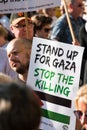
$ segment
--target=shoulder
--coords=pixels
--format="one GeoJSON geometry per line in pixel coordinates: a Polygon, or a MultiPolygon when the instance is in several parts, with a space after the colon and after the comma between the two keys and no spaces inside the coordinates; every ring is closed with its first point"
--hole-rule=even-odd
{"type": "Polygon", "coordinates": [[[7,53],[5,49],[0,47],[0,57],[5,56],[6,56],[7,59],[7,53]]]}
{"type": "Polygon", "coordinates": [[[55,25],[53,26],[62,27],[67,26],[68,23],[67,20],[65,13],[64,15],[59,17],[56,21],[55,25]]]}
{"type": "Polygon", "coordinates": [[[81,24],[85,24],[86,22],[82,17],[78,17],[78,20],[81,24]]]}
{"type": "Polygon", "coordinates": [[[59,21],[64,22],[68,19],[66,19],[66,14],[65,14],[61,16],[57,19],[57,23],[59,21]]]}
{"type": "Polygon", "coordinates": [[[86,34],[87,36],[87,24],[83,24],[80,28],[80,32],[79,30],[80,35],[83,34],[81,35],[86,34]]]}
{"type": "Polygon", "coordinates": [[[85,30],[85,24],[84,24],[80,27],[80,31],[85,30]]]}

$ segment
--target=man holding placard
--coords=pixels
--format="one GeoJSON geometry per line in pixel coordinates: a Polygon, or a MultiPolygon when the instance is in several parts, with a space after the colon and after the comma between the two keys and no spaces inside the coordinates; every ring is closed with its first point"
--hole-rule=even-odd
{"type": "Polygon", "coordinates": [[[7,53],[9,61],[10,66],[13,70],[17,72],[18,75],[17,80],[22,83],[25,84],[26,82],[28,70],[29,66],[30,56],[32,44],[32,41],[28,39],[18,38],[16,38],[11,41],[9,43],[7,47],[7,53]]]}
{"type": "MultiPolygon", "coordinates": [[[[69,15],[70,20],[71,22],[72,27],[75,37],[75,39],[77,39],[79,43],[79,37],[78,33],[79,35],[79,30],[80,28],[84,23],[85,22],[80,15],[82,14],[84,9],[83,0],[66,0],[66,6],[63,6],[66,7],[67,5],[67,8],[66,8],[69,15]]],[[[73,40],[73,38],[71,34],[70,26],[68,26],[68,22],[70,25],[70,22],[66,21],[68,20],[67,17],[66,13],[64,14],[59,18],[58,19],[56,23],[53,28],[51,36],[51,39],[54,39],[58,41],[70,44],[72,44],[73,40]]],[[[64,3],[63,4],[65,5],[65,2],[63,1],[64,3]]]]}

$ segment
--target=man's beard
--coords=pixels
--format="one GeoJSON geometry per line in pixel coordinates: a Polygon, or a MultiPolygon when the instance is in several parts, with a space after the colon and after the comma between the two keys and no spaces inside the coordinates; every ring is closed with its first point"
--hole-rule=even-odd
{"type": "Polygon", "coordinates": [[[16,72],[20,74],[24,74],[27,70],[28,72],[29,66],[29,64],[26,65],[28,66],[22,66],[21,64],[21,67],[16,69],[16,72]]]}

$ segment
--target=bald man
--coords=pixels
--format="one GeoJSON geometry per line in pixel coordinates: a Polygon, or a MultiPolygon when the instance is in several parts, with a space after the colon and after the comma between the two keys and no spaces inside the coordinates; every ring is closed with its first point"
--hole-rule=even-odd
{"type": "Polygon", "coordinates": [[[16,38],[11,41],[10,42],[7,47],[7,53],[9,61],[10,67],[15,71],[18,73],[18,80],[25,83],[27,79],[28,70],[29,66],[30,54],[31,53],[32,41],[27,39],[20,38],[16,38]]]}

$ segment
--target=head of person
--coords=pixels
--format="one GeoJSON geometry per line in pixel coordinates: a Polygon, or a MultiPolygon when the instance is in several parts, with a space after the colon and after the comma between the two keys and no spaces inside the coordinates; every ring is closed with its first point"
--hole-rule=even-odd
{"type": "Polygon", "coordinates": [[[87,21],[87,0],[85,1],[84,2],[84,10],[83,15],[82,15],[85,20],[87,21]]]}
{"type": "Polygon", "coordinates": [[[85,1],[84,4],[84,12],[87,16],[87,1],[85,1]]]}
{"type": "Polygon", "coordinates": [[[62,16],[65,12],[63,0],[61,0],[60,11],[60,12],[62,16]]]}
{"type": "Polygon", "coordinates": [[[39,104],[31,89],[25,85],[21,85],[17,83],[10,83],[6,84],[0,84],[0,130],[38,130],[38,128],[40,123],[41,113],[39,104]]]}
{"type": "Polygon", "coordinates": [[[66,0],[67,5],[68,9],[68,12],[72,15],[74,19],[76,19],[81,15],[83,14],[84,8],[83,0],[66,0]]]}
{"type": "Polygon", "coordinates": [[[31,53],[32,41],[28,39],[18,38],[14,38],[16,39],[11,40],[7,46],[7,52],[9,63],[12,69],[18,73],[21,74],[27,73],[29,67],[30,53],[31,53]]]}
{"type": "Polygon", "coordinates": [[[82,86],[81,86],[78,91],[77,94],[76,98],[75,99],[75,104],[76,110],[74,112],[76,116],[80,121],[84,128],[87,130],[87,84],[86,84],[82,86]]]}
{"type": "Polygon", "coordinates": [[[31,17],[32,21],[34,24],[34,35],[41,38],[45,38],[48,39],[49,37],[50,32],[51,30],[52,18],[47,16],[45,16],[42,14],[39,14],[35,15],[31,17]]]}
{"type": "Polygon", "coordinates": [[[32,40],[33,36],[33,29],[34,27],[32,21],[29,17],[27,19],[24,15],[24,13],[18,13],[14,14],[11,14],[10,21],[10,27],[11,31],[17,39],[18,38],[20,37],[21,38],[26,38],[32,40]]]}
{"type": "Polygon", "coordinates": [[[0,72],[0,83],[9,83],[14,81],[10,76],[4,73],[0,72]]]}
{"type": "Polygon", "coordinates": [[[55,6],[54,8],[49,8],[43,9],[43,13],[47,16],[54,17],[52,16],[56,16],[55,10],[55,6]]]}
{"type": "Polygon", "coordinates": [[[6,29],[3,25],[0,25],[0,47],[2,47],[5,43],[6,45],[8,33],[6,29]]]}

